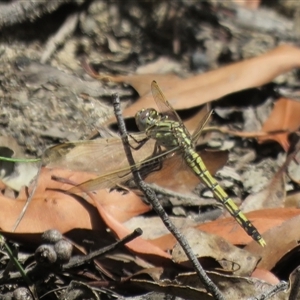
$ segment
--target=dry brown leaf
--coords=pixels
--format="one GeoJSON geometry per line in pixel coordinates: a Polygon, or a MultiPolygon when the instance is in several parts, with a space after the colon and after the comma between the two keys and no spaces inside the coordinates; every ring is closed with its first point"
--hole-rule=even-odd
{"type": "MultiPolygon", "coordinates": [[[[286,44],[278,47],[262,55],[236,63],[202,74],[185,79],[180,79],[175,76],[157,74],[141,75],[110,77],[110,81],[123,82],[132,85],[142,97],[124,111],[124,117],[130,117],[134,116],[136,112],[143,108],[154,107],[154,102],[150,90],[150,85],[153,79],[157,81],[168,100],[175,109],[185,109],[200,105],[217,99],[225,95],[245,89],[260,86],[271,81],[277,76],[299,66],[300,64],[300,48],[286,44]]],[[[113,121],[109,119],[109,124],[113,121]]]]}
{"type": "MultiPolygon", "coordinates": [[[[206,233],[194,228],[189,228],[182,231],[182,233],[188,241],[195,255],[199,258],[204,258],[209,257],[215,259],[220,265],[223,271],[232,273],[236,275],[245,276],[250,276],[260,259],[259,255],[254,255],[247,251],[237,248],[230,244],[222,238],[216,235],[206,233]]],[[[189,265],[191,264],[180,245],[177,242],[173,249],[172,254],[173,261],[180,264],[189,265]]]]}
{"type": "MultiPolygon", "coordinates": [[[[298,210],[298,214],[293,217],[289,219],[285,219],[282,223],[271,227],[268,231],[264,232],[263,236],[267,243],[267,247],[261,248],[258,247],[253,243],[248,244],[244,249],[245,249],[252,253],[259,253],[262,258],[258,265],[258,267],[263,269],[270,270],[274,268],[275,266],[285,254],[290,252],[293,249],[298,246],[299,237],[300,237],[299,231],[300,221],[300,210],[298,210]]],[[[294,267],[295,269],[298,265],[296,262],[294,267]]]]}
{"type": "MultiPolygon", "coordinates": [[[[291,218],[300,214],[300,210],[293,208],[276,208],[272,209],[266,209],[255,211],[250,212],[245,214],[247,217],[263,236],[268,246],[269,241],[264,235],[265,232],[270,229],[280,225],[287,220],[291,218]]],[[[215,221],[201,224],[196,227],[201,230],[221,236],[229,242],[236,245],[245,245],[250,243],[257,244],[251,237],[247,235],[238,223],[231,217],[227,217],[229,218],[219,219],[215,221]]]]}
{"type": "MultiPolygon", "coordinates": [[[[130,192],[124,195],[116,192],[108,192],[108,190],[100,190],[95,193],[88,194],[92,200],[89,205],[84,199],[78,199],[57,190],[68,190],[70,188],[69,184],[51,180],[53,175],[62,177],[74,182],[78,181],[78,177],[82,180],[93,177],[91,174],[79,173],[56,169],[52,170],[45,168],[42,171],[35,194],[16,232],[32,233],[41,232],[51,228],[55,228],[63,233],[76,228],[83,228],[100,230],[108,227],[121,239],[131,232],[120,223],[132,217],[136,214],[140,214],[150,210],[149,206],[145,205],[136,195],[130,192]],[[135,200],[129,202],[125,200],[133,199],[135,200]],[[56,190],[47,190],[51,188],[56,190]]],[[[3,213],[0,224],[2,230],[10,232],[25,203],[27,196],[25,190],[22,190],[18,200],[9,199],[2,196],[0,198],[5,209],[1,210],[1,214],[3,213]]],[[[136,253],[146,256],[157,256],[170,259],[170,255],[140,237],[125,245],[130,249],[136,253]]]]}
{"type": "Polygon", "coordinates": [[[300,124],[300,105],[299,101],[294,100],[285,98],[280,98],[275,104],[274,108],[271,114],[268,119],[264,124],[262,128],[262,132],[268,132],[280,130],[287,130],[287,133],[283,133],[275,134],[259,137],[257,141],[262,142],[269,140],[273,140],[278,142],[283,148],[286,152],[289,148],[288,136],[290,132],[294,132],[299,128],[300,124]]]}
{"type": "Polygon", "coordinates": [[[251,9],[255,10],[260,6],[261,0],[234,0],[234,2],[238,5],[251,9]]]}
{"type": "Polygon", "coordinates": [[[104,81],[110,81],[118,83],[125,83],[130,85],[138,92],[141,97],[149,93],[150,89],[150,85],[154,78],[158,78],[158,79],[164,86],[168,86],[169,81],[173,83],[173,84],[177,83],[179,84],[182,80],[177,76],[173,74],[143,74],[123,76],[103,76],[95,71],[87,62],[88,61],[83,61],[82,64],[83,69],[92,77],[99,80],[104,81]]]}
{"type": "MultiPolygon", "coordinates": [[[[95,201],[103,207],[117,220],[121,222],[124,222],[133,217],[142,214],[152,209],[142,201],[139,196],[129,190],[125,193],[121,193],[116,191],[111,191],[111,192],[107,189],[100,189],[93,192],[93,201],[89,200],[89,196],[85,195],[85,193],[81,193],[83,198],[91,204],[95,206],[95,201]]],[[[61,177],[66,178],[76,183],[87,180],[87,178],[92,179],[96,176],[93,174],[82,172],[75,172],[66,170],[54,169],[50,171],[50,175],[60,176],[61,177]],[[59,175],[62,174],[63,176],[59,175]]],[[[71,185],[67,184],[59,185],[52,180],[45,180],[45,190],[52,189],[56,189],[69,190],[71,185]]]]}
{"type": "MultiPolygon", "coordinates": [[[[41,184],[37,189],[35,196],[28,208],[25,215],[16,231],[17,232],[31,233],[42,232],[51,228],[55,228],[63,232],[70,230],[76,227],[101,229],[103,225],[101,221],[97,215],[97,211],[91,206],[86,203],[75,200],[74,197],[55,191],[46,191],[45,185],[41,184]],[[81,219],[77,217],[81,215],[81,219]]],[[[2,230],[10,232],[12,229],[19,215],[25,204],[28,195],[24,187],[20,193],[17,199],[10,199],[1,195],[1,211],[0,226],[2,230]]],[[[44,170],[41,181],[51,182],[51,176],[48,171],[44,170]]]]}
{"type": "Polygon", "coordinates": [[[256,268],[252,274],[251,277],[259,279],[274,285],[278,284],[280,281],[274,274],[269,271],[268,271],[264,269],[256,268]]]}
{"type": "MultiPolygon", "coordinates": [[[[81,172],[77,173],[66,170],[61,170],[55,169],[53,170],[43,169],[39,178],[37,188],[33,198],[16,232],[32,233],[41,232],[54,227],[62,232],[68,231],[74,228],[99,229],[103,228],[103,223],[97,211],[94,207],[93,202],[87,203],[88,198],[85,200],[78,197],[74,197],[63,192],[69,189],[70,185],[55,181],[50,179],[52,175],[63,177],[75,182],[78,180],[86,180],[96,175],[81,172]]],[[[151,209],[142,202],[138,196],[131,192],[123,194],[106,190],[99,190],[95,195],[95,199],[118,219],[123,222],[137,214],[143,213],[151,209]]],[[[11,231],[15,222],[24,206],[28,196],[24,187],[16,200],[5,197],[1,195],[0,200],[3,207],[1,211],[0,226],[4,231],[11,231]]]]}
{"type": "MultiPolygon", "coordinates": [[[[170,255],[159,248],[150,242],[149,242],[141,237],[139,237],[126,244],[126,248],[127,247],[134,252],[143,255],[154,255],[165,258],[170,258],[170,255]]],[[[131,233],[126,227],[114,218],[111,214],[107,212],[101,204],[95,198],[95,205],[97,208],[99,213],[104,221],[108,226],[113,233],[120,239],[124,238],[126,236],[131,233]]],[[[90,196],[94,199],[93,195],[90,196]]]]}
{"type": "Polygon", "coordinates": [[[241,204],[240,208],[243,212],[247,212],[261,209],[266,208],[274,208],[283,206],[285,199],[286,194],[285,185],[285,172],[284,168],[280,168],[273,177],[271,181],[260,191],[256,193],[249,195],[241,204]]]}
{"type": "MultiPolygon", "coordinates": [[[[198,276],[194,273],[180,273],[173,281],[173,278],[161,278],[155,282],[145,279],[144,275],[141,279],[139,276],[130,279],[134,284],[150,291],[156,291],[173,295],[184,299],[207,300],[213,300],[213,297],[208,294],[202,284],[198,276]]],[[[260,295],[269,291],[274,287],[272,285],[258,279],[246,277],[226,275],[208,271],[207,273],[209,277],[219,288],[222,294],[225,299],[232,299],[247,300],[253,297],[259,297],[260,295]]],[[[272,300],[287,300],[288,296],[285,291],[281,291],[272,296],[272,300]]]]}
{"type": "Polygon", "coordinates": [[[271,181],[264,187],[264,189],[257,193],[251,195],[247,197],[240,207],[243,212],[246,212],[263,208],[273,208],[283,206],[285,205],[286,196],[285,183],[285,174],[288,167],[295,159],[299,153],[300,145],[300,141],[295,140],[293,146],[293,151],[288,154],[285,161],[273,177],[271,181]]]}

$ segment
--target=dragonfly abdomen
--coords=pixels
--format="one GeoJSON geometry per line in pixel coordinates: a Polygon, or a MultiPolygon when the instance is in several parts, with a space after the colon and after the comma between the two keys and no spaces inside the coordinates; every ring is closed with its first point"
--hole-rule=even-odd
{"type": "Polygon", "coordinates": [[[227,194],[209,172],[200,156],[192,149],[188,149],[185,153],[185,161],[194,172],[206,185],[213,193],[218,200],[225,206],[228,211],[245,230],[248,234],[262,245],[266,244],[265,243],[258,231],[236,205],[234,202],[227,194]]]}

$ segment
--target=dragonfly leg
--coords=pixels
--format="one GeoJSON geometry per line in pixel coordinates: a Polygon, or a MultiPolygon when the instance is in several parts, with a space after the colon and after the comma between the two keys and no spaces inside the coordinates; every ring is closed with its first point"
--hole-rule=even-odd
{"type": "Polygon", "coordinates": [[[129,136],[139,145],[135,146],[132,146],[134,145],[129,144],[131,148],[135,150],[138,150],[150,139],[147,137],[141,140],[138,140],[131,135],[129,133],[129,136]]]}
{"type": "MultiPolygon", "coordinates": [[[[156,158],[150,165],[146,162],[145,164],[142,164],[142,168],[140,169],[141,173],[144,173],[143,170],[145,170],[145,175],[146,174],[149,174],[149,172],[154,172],[159,171],[162,169],[163,165],[163,159],[161,158],[156,158]]],[[[162,151],[160,146],[156,143],[152,154],[149,158],[155,157],[162,152],[160,151],[162,151]]],[[[147,159],[146,160],[147,162],[147,159]]]]}
{"type": "MultiPolygon", "coordinates": [[[[161,153],[162,149],[160,145],[156,142],[152,156],[153,157],[157,156],[161,153]]],[[[162,169],[163,165],[162,163],[162,159],[157,159],[157,167],[153,169],[155,170],[153,171],[158,171],[162,169]]]]}

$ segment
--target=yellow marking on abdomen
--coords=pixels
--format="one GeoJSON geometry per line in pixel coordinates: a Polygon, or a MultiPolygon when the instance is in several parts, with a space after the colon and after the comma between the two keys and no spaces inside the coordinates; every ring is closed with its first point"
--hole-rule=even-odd
{"type": "Polygon", "coordinates": [[[236,220],[242,227],[247,233],[249,235],[258,242],[261,246],[265,246],[266,244],[264,240],[261,236],[257,230],[247,218],[240,210],[233,201],[222,188],[219,184],[209,172],[200,156],[193,150],[189,149],[185,155],[187,163],[194,172],[206,185],[213,193],[217,199],[225,206],[228,211],[236,220]]]}

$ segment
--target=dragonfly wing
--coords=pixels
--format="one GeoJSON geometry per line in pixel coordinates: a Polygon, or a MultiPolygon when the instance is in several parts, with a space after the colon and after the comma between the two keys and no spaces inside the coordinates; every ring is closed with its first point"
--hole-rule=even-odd
{"type": "Polygon", "coordinates": [[[97,177],[97,178],[86,181],[68,190],[68,192],[73,193],[89,192],[101,189],[110,188],[112,188],[118,185],[127,181],[132,178],[132,175],[129,168],[126,169],[128,170],[118,171],[112,173],[97,177]]]}
{"type": "Polygon", "coordinates": [[[195,188],[199,183],[199,179],[191,170],[186,164],[181,156],[176,153],[176,154],[165,160],[161,168],[157,172],[153,172],[148,175],[145,180],[148,183],[158,183],[159,186],[171,191],[184,194],[190,194],[195,188]],[[172,176],[169,175],[172,174],[172,176]]]}
{"type": "MultiPolygon", "coordinates": [[[[184,195],[191,194],[200,183],[199,178],[185,162],[181,155],[178,152],[164,160],[161,168],[156,172],[150,172],[145,179],[146,182],[151,183],[158,183],[160,187],[184,194],[184,195]]],[[[215,174],[217,170],[218,170],[225,165],[228,159],[228,153],[225,151],[206,151],[204,150],[200,152],[197,152],[206,163],[207,161],[207,168],[211,174],[215,174]]]]}
{"type": "Polygon", "coordinates": [[[192,136],[192,141],[194,145],[195,145],[204,127],[205,127],[209,120],[213,112],[213,110],[212,110],[208,112],[198,124],[192,136]]]}
{"type": "MultiPolygon", "coordinates": [[[[129,167],[126,157],[124,155],[124,150],[122,142],[119,138],[100,138],[102,139],[93,140],[70,142],[55,146],[48,149],[44,152],[42,159],[44,166],[51,168],[62,168],[76,171],[91,172],[98,174],[104,174],[112,172],[114,170],[122,168],[129,167]]],[[[142,147],[143,148],[133,152],[134,158],[137,162],[145,160],[148,157],[152,155],[155,145],[155,141],[150,140],[142,147]]],[[[130,143],[133,147],[138,145],[135,140],[139,141],[145,138],[145,134],[138,134],[130,138],[130,143]]]]}
{"type": "MultiPolygon", "coordinates": [[[[70,189],[69,192],[76,193],[83,192],[92,191],[105,188],[111,188],[121,183],[124,183],[133,177],[130,169],[131,167],[127,164],[128,166],[122,169],[119,169],[110,173],[105,174],[96,178],[82,183],[75,187],[70,189]]],[[[135,166],[139,171],[142,177],[145,178],[151,171],[159,169],[162,162],[168,155],[179,149],[173,149],[166,151],[160,153],[160,154],[156,155],[136,164],[135,166]]]]}
{"type": "Polygon", "coordinates": [[[167,100],[157,83],[156,81],[152,81],[151,88],[152,94],[155,101],[159,109],[159,112],[163,114],[164,115],[166,115],[172,120],[179,122],[183,125],[183,123],[181,119],[177,113],[167,100]]]}

